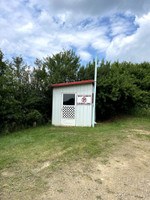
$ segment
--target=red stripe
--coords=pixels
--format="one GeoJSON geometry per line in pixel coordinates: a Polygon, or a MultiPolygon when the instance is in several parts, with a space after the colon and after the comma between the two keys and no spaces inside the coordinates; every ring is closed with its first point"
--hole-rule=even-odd
{"type": "Polygon", "coordinates": [[[66,83],[52,84],[51,87],[56,87],[63,86],[76,85],[85,84],[90,83],[94,83],[94,80],[88,80],[84,81],[79,81],[66,83]]]}

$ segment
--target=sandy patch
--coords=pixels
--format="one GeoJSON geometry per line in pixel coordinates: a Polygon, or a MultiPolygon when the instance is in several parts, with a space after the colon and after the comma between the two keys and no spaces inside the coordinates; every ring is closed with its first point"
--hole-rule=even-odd
{"type": "Polygon", "coordinates": [[[136,129],[132,129],[131,131],[137,133],[137,134],[150,135],[150,131],[140,130],[136,129]]]}
{"type": "Polygon", "coordinates": [[[53,173],[49,179],[47,179],[49,187],[48,191],[34,199],[53,200],[95,200],[99,199],[104,200],[136,200],[141,199],[146,200],[150,200],[150,143],[147,141],[141,141],[135,140],[130,138],[127,143],[120,148],[111,155],[111,157],[104,159],[99,158],[86,161],[74,162],[69,166],[65,165],[63,169],[53,173]]]}

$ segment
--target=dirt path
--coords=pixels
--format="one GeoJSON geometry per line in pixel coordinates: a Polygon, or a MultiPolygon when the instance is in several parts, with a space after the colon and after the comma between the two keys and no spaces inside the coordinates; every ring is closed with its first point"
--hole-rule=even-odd
{"type": "Polygon", "coordinates": [[[51,200],[98,200],[96,199],[105,200],[136,200],[141,199],[146,200],[150,200],[150,143],[145,140],[139,140],[131,136],[126,143],[116,151],[108,158],[104,160],[100,159],[85,161],[74,163],[70,166],[66,166],[60,171],[54,173],[48,180],[48,189],[46,193],[42,195],[37,197],[36,199],[51,200]]]}

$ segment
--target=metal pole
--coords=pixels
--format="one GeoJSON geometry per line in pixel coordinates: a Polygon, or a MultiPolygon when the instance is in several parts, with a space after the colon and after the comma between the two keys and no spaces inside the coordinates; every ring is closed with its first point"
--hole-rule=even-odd
{"type": "Polygon", "coordinates": [[[95,117],[95,111],[96,97],[96,89],[97,75],[97,56],[96,54],[95,61],[95,69],[94,82],[94,93],[93,106],[93,111],[92,122],[92,126],[94,129],[95,117]]]}

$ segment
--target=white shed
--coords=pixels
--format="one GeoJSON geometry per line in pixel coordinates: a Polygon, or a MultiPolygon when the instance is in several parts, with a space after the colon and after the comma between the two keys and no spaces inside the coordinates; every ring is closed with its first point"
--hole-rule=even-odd
{"type": "Polygon", "coordinates": [[[80,81],[67,83],[55,84],[52,85],[53,89],[53,93],[52,114],[52,123],[53,125],[62,126],[89,126],[89,128],[92,124],[92,104],[93,106],[92,100],[94,87],[93,86],[94,80],[89,80],[85,81],[80,81]]]}

